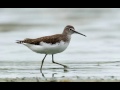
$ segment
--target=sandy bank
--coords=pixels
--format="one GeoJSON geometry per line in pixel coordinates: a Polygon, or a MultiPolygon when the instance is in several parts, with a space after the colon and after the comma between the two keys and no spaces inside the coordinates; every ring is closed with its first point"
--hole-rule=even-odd
{"type": "Polygon", "coordinates": [[[28,78],[22,77],[24,78],[0,78],[0,82],[120,82],[120,80],[114,79],[115,80],[105,79],[106,80],[102,79],[72,79],[68,78],[56,79],[46,79],[34,77],[32,78],[28,78]]]}

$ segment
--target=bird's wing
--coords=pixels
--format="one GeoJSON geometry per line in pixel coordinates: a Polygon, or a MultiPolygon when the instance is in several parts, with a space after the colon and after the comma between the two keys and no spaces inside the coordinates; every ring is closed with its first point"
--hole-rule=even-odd
{"type": "Polygon", "coordinates": [[[49,44],[54,44],[58,42],[60,42],[60,41],[63,37],[62,38],[60,34],[56,34],[58,35],[47,36],[34,39],[30,39],[28,38],[24,40],[18,41],[16,42],[19,43],[27,43],[36,45],[40,45],[40,42],[51,43],[49,44]]]}

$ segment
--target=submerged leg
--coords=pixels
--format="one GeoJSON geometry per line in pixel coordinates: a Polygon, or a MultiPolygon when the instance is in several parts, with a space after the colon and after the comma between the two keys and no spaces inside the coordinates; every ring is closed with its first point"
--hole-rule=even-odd
{"type": "Polygon", "coordinates": [[[52,53],[52,62],[56,64],[58,64],[64,67],[65,68],[67,68],[67,66],[56,62],[54,62],[54,58],[52,53]]]}
{"type": "Polygon", "coordinates": [[[47,55],[48,54],[46,54],[43,59],[42,62],[40,70],[42,73],[42,67],[45,59],[47,55]]]}

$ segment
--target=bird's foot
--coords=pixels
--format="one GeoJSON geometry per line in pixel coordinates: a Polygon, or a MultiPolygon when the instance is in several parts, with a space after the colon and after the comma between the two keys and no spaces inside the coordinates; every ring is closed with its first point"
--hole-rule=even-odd
{"type": "Polygon", "coordinates": [[[68,72],[67,68],[70,68],[68,66],[64,65],[64,72],[68,72]]]}
{"type": "Polygon", "coordinates": [[[68,66],[64,65],[65,70],[66,68],[70,68],[68,66]]]}

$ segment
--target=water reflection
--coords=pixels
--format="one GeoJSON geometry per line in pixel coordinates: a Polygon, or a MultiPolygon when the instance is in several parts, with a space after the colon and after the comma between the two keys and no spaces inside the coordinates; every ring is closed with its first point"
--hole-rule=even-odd
{"type": "Polygon", "coordinates": [[[38,54],[36,54],[31,51],[29,51],[26,47],[19,45],[15,43],[15,40],[27,38],[34,38],[43,36],[47,35],[51,35],[57,33],[61,33],[65,25],[70,24],[74,26],[75,26],[76,30],[80,32],[82,32],[88,35],[89,36],[88,38],[80,37],[76,35],[73,36],[70,44],[67,50],[64,52],[60,54],[56,55],[56,61],[66,64],[65,63],[71,65],[70,70],[69,68],[70,73],[67,72],[67,73],[63,75],[69,77],[71,78],[75,76],[83,76],[87,77],[92,76],[111,76],[111,75],[120,77],[120,54],[119,56],[120,50],[120,41],[119,43],[120,35],[120,9],[92,9],[88,8],[88,9],[84,8],[78,9],[10,9],[4,8],[0,10],[0,51],[1,49],[0,56],[0,77],[4,78],[7,77],[34,77],[38,76],[39,77],[42,73],[42,77],[44,77],[48,79],[49,76],[55,78],[56,76],[60,78],[62,74],[63,76],[62,68],[58,69],[60,67],[55,66],[57,69],[51,67],[54,67],[54,65],[51,65],[51,62],[49,58],[50,57],[46,58],[46,68],[41,74],[39,71],[39,69],[35,69],[37,65],[39,68],[39,63],[43,56],[44,55],[38,54]]]}
{"type": "MultiPolygon", "coordinates": [[[[45,75],[46,74],[42,72],[44,71],[40,70],[40,72],[43,78],[44,78],[47,82],[50,77],[46,77],[45,75]]],[[[52,78],[51,82],[52,81],[56,80],[55,75],[55,74],[59,74],[60,73],[53,72],[51,75],[51,80],[52,78]]],[[[63,71],[63,73],[67,73],[68,71],[68,69],[64,68],[63,71]]],[[[66,76],[61,76],[64,77],[66,76]]],[[[50,76],[50,75],[49,74],[49,76],[50,76]]]]}

